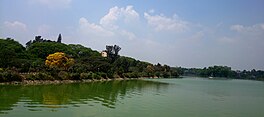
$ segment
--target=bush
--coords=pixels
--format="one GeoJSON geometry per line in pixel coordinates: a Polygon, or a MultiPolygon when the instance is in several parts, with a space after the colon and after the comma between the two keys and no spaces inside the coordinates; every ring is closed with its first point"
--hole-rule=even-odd
{"type": "Polygon", "coordinates": [[[90,72],[88,73],[81,73],[80,75],[80,79],[92,79],[92,74],[94,73],[90,72]]]}
{"type": "Polygon", "coordinates": [[[179,73],[176,71],[171,71],[171,77],[175,77],[175,78],[179,77],[179,73]]]}
{"type": "Polygon", "coordinates": [[[131,73],[124,73],[121,75],[125,78],[131,78],[132,77],[131,73]]]}
{"type": "Polygon", "coordinates": [[[164,72],[163,75],[164,78],[170,78],[171,76],[172,75],[168,72],[164,72]]]}
{"type": "Polygon", "coordinates": [[[133,72],[131,73],[123,73],[123,76],[126,78],[138,78],[139,77],[138,73],[133,72]]]}
{"type": "Polygon", "coordinates": [[[98,75],[102,78],[107,79],[107,74],[102,72],[99,72],[98,75]]]}
{"type": "Polygon", "coordinates": [[[23,77],[19,74],[16,72],[11,71],[8,71],[0,73],[0,82],[5,82],[18,81],[22,81],[23,77]]]}
{"type": "Polygon", "coordinates": [[[155,76],[157,77],[161,77],[161,73],[159,72],[155,72],[155,76]]]}
{"type": "Polygon", "coordinates": [[[36,74],[30,74],[26,76],[26,79],[29,80],[55,80],[55,78],[50,75],[46,73],[38,73],[36,74]]]}
{"type": "Polygon", "coordinates": [[[117,74],[113,74],[113,78],[119,78],[121,77],[117,74]]]}
{"type": "Polygon", "coordinates": [[[39,73],[36,75],[38,79],[43,80],[55,80],[54,77],[53,77],[50,75],[46,73],[39,73]]]}
{"type": "Polygon", "coordinates": [[[6,80],[4,72],[0,72],[0,82],[6,82],[7,78],[6,80]]]}
{"type": "Polygon", "coordinates": [[[111,79],[114,78],[114,74],[112,72],[108,72],[107,75],[107,77],[111,79]]]}
{"type": "Polygon", "coordinates": [[[65,80],[69,79],[69,74],[68,73],[64,71],[60,71],[58,74],[58,78],[61,80],[65,80]]]}
{"type": "Polygon", "coordinates": [[[144,72],[140,72],[142,73],[139,73],[139,77],[149,77],[148,73],[144,72]]]}
{"type": "Polygon", "coordinates": [[[27,75],[26,79],[29,80],[36,80],[37,79],[36,75],[32,74],[28,74],[30,75],[27,75]]]}
{"type": "Polygon", "coordinates": [[[139,77],[138,73],[134,72],[131,73],[131,78],[138,78],[139,77]]]}
{"type": "Polygon", "coordinates": [[[4,72],[4,69],[2,68],[0,68],[0,73],[4,72]]]}
{"type": "Polygon", "coordinates": [[[92,79],[95,79],[100,80],[101,78],[102,77],[95,73],[92,74],[92,79]]]}
{"type": "Polygon", "coordinates": [[[71,79],[74,80],[81,80],[80,74],[78,73],[71,73],[70,76],[71,79]]]}

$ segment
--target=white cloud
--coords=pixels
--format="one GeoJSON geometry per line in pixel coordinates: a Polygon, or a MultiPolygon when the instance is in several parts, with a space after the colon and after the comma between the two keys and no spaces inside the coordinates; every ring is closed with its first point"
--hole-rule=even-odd
{"type": "Polygon", "coordinates": [[[264,32],[264,24],[254,24],[256,25],[248,26],[238,25],[234,25],[230,26],[230,29],[234,31],[241,32],[245,33],[246,32],[250,33],[249,32],[254,33],[258,33],[262,32],[260,33],[264,32]]]}
{"type": "Polygon", "coordinates": [[[235,38],[227,37],[222,37],[217,40],[221,43],[227,44],[231,44],[235,43],[236,39],[235,38]]]}
{"type": "Polygon", "coordinates": [[[11,22],[8,21],[4,22],[5,27],[9,29],[14,30],[27,31],[27,25],[21,22],[17,21],[11,22]]]}
{"type": "Polygon", "coordinates": [[[92,35],[102,37],[106,37],[113,36],[114,34],[114,33],[105,29],[99,25],[93,24],[95,23],[91,23],[85,18],[80,18],[79,21],[79,31],[83,34],[88,35],[92,35]]]}
{"type": "Polygon", "coordinates": [[[230,28],[231,30],[239,32],[243,30],[244,30],[244,26],[240,25],[232,25],[230,28]]]}
{"type": "Polygon", "coordinates": [[[147,12],[152,13],[156,12],[155,11],[154,9],[151,9],[147,12]]]}
{"type": "Polygon", "coordinates": [[[132,40],[136,39],[136,35],[133,33],[125,30],[121,30],[120,33],[120,35],[124,36],[130,40],[132,40]]]}
{"type": "Polygon", "coordinates": [[[110,8],[108,13],[100,19],[100,23],[98,24],[94,23],[90,23],[87,19],[83,18],[80,18],[79,23],[79,27],[78,31],[82,33],[82,35],[86,35],[90,37],[97,38],[107,37],[109,42],[110,39],[111,40],[116,40],[120,38],[124,39],[133,40],[136,38],[137,38],[135,34],[127,29],[127,27],[131,26],[131,22],[136,21],[138,21],[139,17],[139,15],[133,8],[133,6],[129,6],[118,8],[120,7],[115,6],[115,7],[110,8]],[[123,24],[125,23],[126,25],[123,24]]]}
{"type": "Polygon", "coordinates": [[[27,25],[26,24],[19,21],[6,21],[0,25],[1,29],[0,27],[0,37],[7,38],[5,37],[9,37],[19,41],[21,44],[25,44],[30,38],[32,38],[31,34],[29,30],[27,25]]]}
{"type": "Polygon", "coordinates": [[[133,6],[127,6],[126,8],[122,7],[123,8],[119,8],[116,6],[112,8],[111,8],[108,13],[109,14],[107,14],[103,17],[101,18],[100,23],[102,26],[112,29],[117,29],[118,27],[115,23],[119,20],[123,21],[127,23],[131,22],[132,21],[138,20],[139,19],[139,15],[133,8],[133,6]]]}
{"type": "Polygon", "coordinates": [[[264,24],[259,25],[261,26],[262,30],[264,30],[264,24]]]}
{"type": "Polygon", "coordinates": [[[73,0],[29,0],[29,3],[34,4],[38,4],[46,6],[49,8],[68,8],[70,5],[72,1],[73,0]]]}
{"type": "Polygon", "coordinates": [[[184,21],[180,19],[179,19],[177,15],[175,15],[171,18],[165,17],[167,16],[159,15],[151,15],[145,12],[144,15],[145,18],[150,26],[155,27],[153,28],[157,31],[170,30],[178,32],[186,31],[184,30],[188,29],[188,22],[184,21]]]}

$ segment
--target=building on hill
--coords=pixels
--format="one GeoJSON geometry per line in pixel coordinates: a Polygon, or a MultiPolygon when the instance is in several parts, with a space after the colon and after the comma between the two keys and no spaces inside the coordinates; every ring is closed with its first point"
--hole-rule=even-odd
{"type": "Polygon", "coordinates": [[[107,53],[106,50],[103,50],[101,53],[102,58],[103,57],[107,57],[107,53]]]}

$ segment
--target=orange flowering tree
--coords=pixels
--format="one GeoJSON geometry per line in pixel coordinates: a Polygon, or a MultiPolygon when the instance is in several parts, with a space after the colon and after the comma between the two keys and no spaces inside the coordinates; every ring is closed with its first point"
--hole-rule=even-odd
{"type": "Polygon", "coordinates": [[[65,53],[61,52],[57,52],[53,54],[49,54],[46,58],[45,65],[51,68],[57,68],[66,70],[71,66],[74,64],[74,59],[67,57],[65,53]]]}

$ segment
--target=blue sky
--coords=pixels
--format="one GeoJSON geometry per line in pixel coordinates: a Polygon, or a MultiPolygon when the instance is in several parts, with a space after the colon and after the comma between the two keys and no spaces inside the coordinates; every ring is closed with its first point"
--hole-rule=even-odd
{"type": "Polygon", "coordinates": [[[29,40],[33,39],[35,35],[40,35],[47,39],[55,40],[60,32],[62,34],[64,43],[78,43],[99,51],[103,50],[107,44],[116,44],[121,46],[120,54],[156,64],[157,63],[167,64],[171,66],[196,67],[200,68],[215,65],[225,65],[230,66],[234,69],[260,69],[264,70],[264,1],[262,0],[164,0],[101,0],[4,0],[0,0],[0,38],[11,37],[23,44],[29,40]]]}

